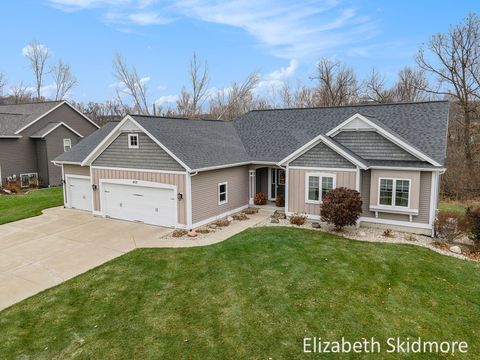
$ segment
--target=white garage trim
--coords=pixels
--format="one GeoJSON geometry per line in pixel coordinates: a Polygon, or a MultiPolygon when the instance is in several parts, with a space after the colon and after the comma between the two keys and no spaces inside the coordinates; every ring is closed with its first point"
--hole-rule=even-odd
{"type": "MultiPolygon", "coordinates": [[[[173,190],[175,198],[174,207],[175,219],[174,227],[177,228],[179,227],[178,218],[178,200],[176,199],[177,193],[177,186],[168,184],[140,180],[130,179],[99,179],[100,203],[100,213],[102,217],[106,217],[105,210],[105,197],[103,189],[105,184],[111,184],[124,185],[138,187],[154,188],[163,189],[169,189],[173,190]]],[[[184,227],[184,225],[181,226],[184,227]]]]}
{"type": "MultiPolygon", "coordinates": [[[[70,201],[71,199],[71,195],[69,192],[69,179],[80,179],[89,180],[90,185],[91,184],[91,178],[90,176],[80,175],[75,175],[65,174],[64,199],[64,206],[68,208],[72,208],[72,205],[70,201]]],[[[91,198],[93,199],[92,189],[91,186],[89,188],[91,198]]],[[[93,209],[93,200],[91,204],[92,208],[87,210],[88,209],[83,209],[86,211],[92,211],[93,209]]],[[[63,165],[62,167],[62,173],[63,171],[63,165]]]]}

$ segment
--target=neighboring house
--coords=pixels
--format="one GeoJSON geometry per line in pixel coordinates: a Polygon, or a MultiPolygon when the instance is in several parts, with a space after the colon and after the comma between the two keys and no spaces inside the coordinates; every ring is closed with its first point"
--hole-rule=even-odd
{"type": "Polygon", "coordinates": [[[83,138],[91,134],[100,127],[65,101],[51,101],[45,102],[32,103],[13,105],[0,105],[0,186],[7,181],[15,181],[23,187],[28,187],[32,185],[48,186],[53,185],[60,185],[62,181],[62,169],[52,163],[53,159],[76,144],[83,138]]]}
{"type": "Polygon", "coordinates": [[[56,163],[62,165],[66,183],[65,206],[88,210],[98,215],[171,227],[194,228],[252,205],[256,192],[265,192],[270,200],[284,195],[286,214],[301,213],[312,219],[319,219],[322,198],[329,189],[342,186],[358,190],[363,199],[363,212],[359,223],[406,229],[432,235],[439,194],[439,177],[444,171],[449,103],[444,101],[414,103],[366,105],[297,109],[262,110],[250,112],[230,122],[180,119],[131,115],[126,116],[121,122],[108,124],[56,159],[56,163]]]}

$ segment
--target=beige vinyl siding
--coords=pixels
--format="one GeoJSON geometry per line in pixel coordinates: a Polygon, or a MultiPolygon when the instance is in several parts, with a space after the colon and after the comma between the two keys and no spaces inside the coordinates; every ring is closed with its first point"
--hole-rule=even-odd
{"type": "Polygon", "coordinates": [[[90,167],[88,166],[72,165],[64,164],[63,167],[64,171],[64,175],[75,175],[90,176],[90,167]]]}
{"type": "Polygon", "coordinates": [[[312,215],[320,215],[320,204],[313,204],[305,203],[305,173],[321,173],[336,174],[336,187],[346,187],[352,189],[356,189],[356,172],[350,171],[327,171],[319,169],[318,170],[310,169],[296,169],[288,168],[288,212],[301,213],[312,215]]]}
{"type": "Polygon", "coordinates": [[[105,179],[126,179],[146,181],[174,185],[177,187],[177,192],[183,193],[183,200],[178,200],[178,224],[186,224],[186,205],[188,201],[188,194],[186,190],[186,175],[184,174],[161,173],[155,172],[147,172],[131,170],[98,169],[92,169],[92,182],[98,186],[98,190],[93,192],[94,210],[99,211],[101,210],[100,203],[100,180],[105,179]]]}
{"type": "Polygon", "coordinates": [[[247,205],[249,200],[248,195],[249,179],[248,166],[230,168],[201,172],[191,178],[192,194],[192,220],[194,224],[210,218],[218,216],[224,213],[238,208],[247,205]],[[228,203],[218,205],[218,183],[228,182],[227,189],[228,203]]]}
{"type": "MultiPolygon", "coordinates": [[[[411,196],[417,198],[411,198],[411,203],[416,205],[419,212],[418,216],[413,216],[412,219],[413,222],[429,224],[430,208],[431,184],[431,172],[421,171],[423,172],[416,172],[414,179],[418,179],[419,184],[415,185],[412,182],[412,189],[417,188],[419,189],[411,192],[411,196]]],[[[372,175],[370,170],[365,171],[361,171],[361,192],[363,204],[362,207],[362,216],[365,217],[375,218],[375,213],[369,210],[371,198],[375,198],[375,204],[377,201],[377,195],[372,195],[374,191],[377,194],[378,186],[378,176],[376,176],[373,185],[372,182],[372,175]]],[[[378,218],[382,219],[409,222],[409,216],[404,214],[386,213],[378,212],[378,218]]],[[[386,177],[402,177],[407,178],[407,173],[412,173],[414,172],[405,171],[406,174],[398,174],[398,171],[390,171],[384,170],[386,172],[386,177]]]]}
{"type": "Polygon", "coordinates": [[[371,181],[370,204],[372,206],[378,206],[378,197],[379,179],[382,178],[405,179],[410,180],[410,209],[418,210],[419,206],[420,182],[420,171],[410,171],[388,170],[371,170],[371,181]]]}

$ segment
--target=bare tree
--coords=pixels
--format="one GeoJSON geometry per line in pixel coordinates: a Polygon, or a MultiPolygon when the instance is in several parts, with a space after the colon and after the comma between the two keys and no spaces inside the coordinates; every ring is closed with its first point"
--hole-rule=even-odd
{"type": "Polygon", "coordinates": [[[355,102],[358,100],[358,88],[356,76],[354,70],[350,68],[338,61],[333,61],[325,58],[318,60],[317,67],[317,75],[311,79],[317,79],[319,83],[316,92],[317,105],[330,106],[336,106],[343,105],[355,102]]]}
{"type": "Polygon", "coordinates": [[[7,83],[5,75],[1,72],[0,73],[0,96],[3,96],[3,92],[4,88],[5,87],[7,83]]]}
{"type": "Polygon", "coordinates": [[[72,73],[69,65],[64,63],[60,59],[56,64],[52,66],[50,72],[54,80],[55,84],[55,100],[59,100],[64,98],[72,88],[78,84],[77,80],[72,73]]]}
{"type": "Polygon", "coordinates": [[[257,72],[252,72],[242,84],[234,83],[228,88],[217,92],[216,97],[210,101],[210,113],[218,120],[230,120],[250,110],[254,107],[254,103],[253,91],[258,83],[259,79],[259,76],[257,72]]]}
{"type": "Polygon", "coordinates": [[[197,59],[195,51],[192,58],[190,62],[190,67],[189,72],[191,85],[192,89],[191,104],[191,108],[190,113],[194,116],[202,110],[202,106],[205,101],[207,97],[207,93],[209,84],[208,69],[208,64],[206,61],[202,68],[197,59]]]}
{"type": "Polygon", "coordinates": [[[23,53],[27,58],[29,60],[31,69],[34,73],[36,84],[35,86],[36,90],[36,95],[37,99],[41,99],[41,89],[43,82],[45,67],[47,59],[50,57],[50,53],[48,49],[45,45],[39,43],[34,39],[24,48],[23,53]]]}
{"type": "Polygon", "coordinates": [[[134,103],[136,110],[143,114],[150,115],[147,97],[148,88],[145,79],[140,78],[135,67],[129,67],[125,59],[121,54],[117,53],[114,58],[113,63],[113,67],[114,77],[119,81],[119,87],[117,87],[117,92],[118,102],[122,103],[121,98],[121,93],[129,96],[134,103]]]}
{"type": "Polygon", "coordinates": [[[429,86],[428,81],[423,70],[419,69],[414,69],[408,66],[407,66],[399,71],[398,75],[398,79],[393,89],[394,97],[395,101],[404,102],[409,102],[422,101],[430,99],[429,95],[424,89],[429,86]]]}
{"type": "Polygon", "coordinates": [[[385,82],[385,78],[379,74],[375,68],[372,68],[370,76],[364,81],[362,85],[363,91],[363,95],[367,100],[372,101],[379,103],[385,103],[394,101],[394,91],[387,88],[385,82]]]}
{"type": "Polygon", "coordinates": [[[14,104],[18,104],[23,103],[31,99],[32,97],[32,93],[30,89],[25,85],[21,82],[10,89],[14,104]]]}
{"type": "Polygon", "coordinates": [[[472,121],[475,115],[476,107],[476,100],[480,98],[480,69],[479,65],[480,59],[480,21],[476,14],[472,13],[457,26],[451,26],[448,33],[440,33],[432,37],[427,45],[420,48],[416,58],[417,63],[421,69],[435,76],[437,81],[437,87],[425,86],[422,90],[435,94],[442,95],[457,100],[461,107],[463,115],[456,120],[462,123],[463,131],[463,146],[467,169],[473,173],[473,159],[471,139],[472,121]],[[433,56],[431,60],[428,55],[433,56]]]}
{"type": "Polygon", "coordinates": [[[176,102],[177,112],[181,115],[186,117],[190,116],[191,106],[192,101],[191,98],[191,94],[183,87],[178,98],[176,102]]]}

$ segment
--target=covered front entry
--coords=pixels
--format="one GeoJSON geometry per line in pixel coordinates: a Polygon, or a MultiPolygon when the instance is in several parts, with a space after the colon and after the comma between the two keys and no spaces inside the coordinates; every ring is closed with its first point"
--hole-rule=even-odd
{"type": "Polygon", "coordinates": [[[172,185],[136,180],[105,180],[101,181],[102,210],[104,216],[123,220],[143,222],[147,224],[169,227],[175,227],[177,224],[177,211],[176,188],[172,185]]]}
{"type": "Polygon", "coordinates": [[[257,193],[264,193],[269,201],[275,201],[278,196],[285,197],[286,174],[284,169],[276,167],[258,167],[255,169],[250,169],[250,193],[251,203],[253,203],[253,199],[257,193]]]}

